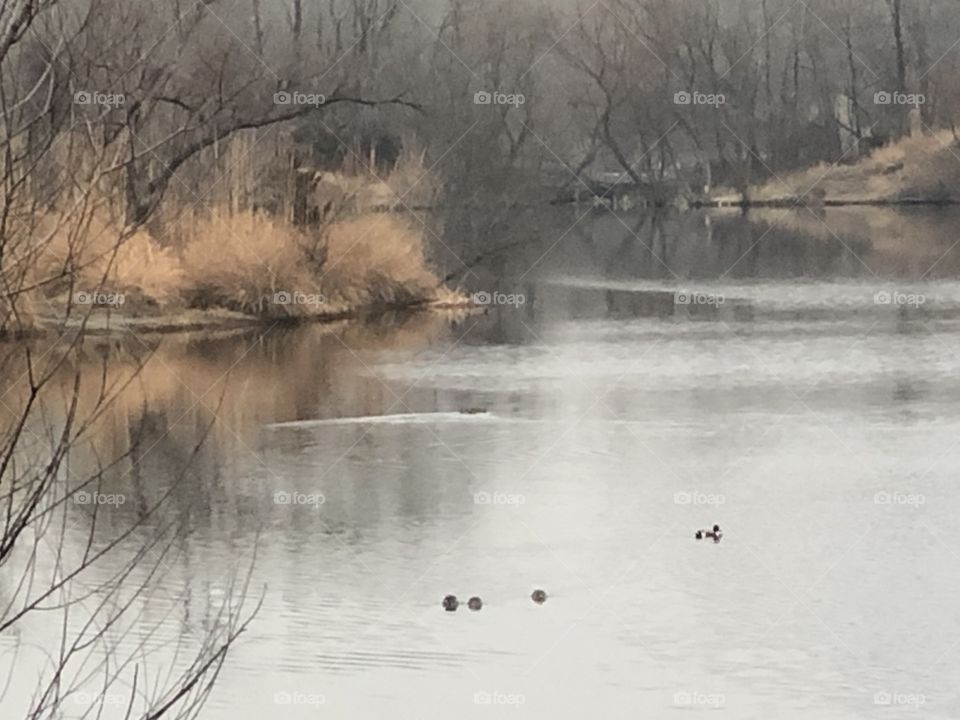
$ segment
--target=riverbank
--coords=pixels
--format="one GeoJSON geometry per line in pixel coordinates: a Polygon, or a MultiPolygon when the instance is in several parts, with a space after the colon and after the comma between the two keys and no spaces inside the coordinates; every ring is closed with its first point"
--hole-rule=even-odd
{"type": "Polygon", "coordinates": [[[750,188],[747,198],[730,190],[714,194],[701,206],[726,207],[833,207],[856,206],[877,207],[944,206],[960,204],[960,147],[950,130],[944,130],[917,137],[909,137],[876,150],[869,156],[850,163],[821,164],[795,172],[778,175],[765,183],[750,188]]]}
{"type": "Polygon", "coordinates": [[[423,234],[411,219],[392,214],[360,214],[333,221],[321,227],[303,229],[264,214],[236,213],[192,219],[181,245],[165,245],[156,234],[144,229],[118,240],[119,231],[106,220],[85,229],[80,240],[76,228],[53,226],[47,242],[31,257],[24,283],[30,287],[16,296],[17,305],[4,327],[6,336],[30,336],[81,331],[101,335],[127,331],[156,334],[200,330],[226,330],[270,323],[325,322],[386,312],[469,307],[469,297],[445,286],[426,261],[423,234]]]}
{"type": "Polygon", "coordinates": [[[146,316],[121,310],[99,311],[74,316],[65,320],[52,316],[40,317],[32,331],[23,335],[39,337],[77,333],[82,329],[86,336],[109,337],[131,333],[138,336],[161,335],[184,333],[219,333],[270,327],[280,323],[288,325],[311,323],[334,323],[353,320],[366,320],[392,314],[407,314],[423,312],[451,313],[459,316],[474,311],[477,306],[469,297],[451,291],[448,298],[388,307],[360,307],[343,309],[337,312],[300,317],[270,318],[221,309],[196,310],[189,309],[146,316]]]}

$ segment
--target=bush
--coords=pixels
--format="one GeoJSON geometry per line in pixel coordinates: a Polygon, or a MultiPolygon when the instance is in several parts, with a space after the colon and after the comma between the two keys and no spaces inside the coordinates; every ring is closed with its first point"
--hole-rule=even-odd
{"type": "Polygon", "coordinates": [[[435,299],[439,283],[435,275],[428,270],[423,250],[423,235],[412,225],[414,221],[387,214],[372,214],[335,223],[325,231],[325,260],[319,280],[322,293],[334,304],[380,308],[396,307],[435,299]]]}
{"type": "Polygon", "coordinates": [[[292,314],[308,310],[307,306],[275,306],[274,297],[280,293],[316,293],[304,256],[305,238],[291,226],[262,215],[250,213],[242,213],[228,216],[215,215],[197,220],[183,253],[184,297],[189,306],[201,308],[221,307],[242,312],[268,316],[292,314]]]}
{"type": "Polygon", "coordinates": [[[426,267],[422,234],[411,222],[392,215],[374,213],[336,222],[307,235],[288,223],[263,214],[245,213],[196,217],[183,224],[183,248],[162,247],[144,228],[125,238],[121,224],[98,211],[77,224],[52,216],[42,218],[15,258],[24,274],[5,278],[7,286],[36,288],[17,295],[16,318],[9,301],[0,307],[0,330],[12,323],[22,329],[31,327],[37,312],[55,316],[73,292],[123,293],[128,301],[122,307],[123,313],[157,312],[184,305],[201,309],[221,308],[271,318],[338,315],[355,309],[400,307],[438,299],[438,280],[426,267]]]}

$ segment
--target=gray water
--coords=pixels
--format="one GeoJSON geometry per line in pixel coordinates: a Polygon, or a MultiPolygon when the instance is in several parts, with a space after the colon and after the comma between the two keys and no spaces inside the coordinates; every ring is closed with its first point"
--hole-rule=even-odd
{"type": "Polygon", "coordinates": [[[960,659],[960,552],[954,544],[960,463],[960,278],[952,249],[955,216],[890,216],[874,223],[828,215],[798,227],[703,216],[655,227],[633,218],[589,217],[561,241],[546,231],[466,283],[475,289],[524,295],[524,304],[453,318],[433,314],[164,344],[120,425],[152,423],[156,444],[141,462],[142,477],[162,485],[219,404],[217,427],[178,497],[196,530],[172,569],[171,596],[189,587],[191,606],[176,607],[160,636],[190,635],[203,620],[194,609],[222,591],[226,567],[248,556],[260,532],[252,587],[267,586],[262,610],[233,652],[202,716],[211,720],[281,718],[654,718],[717,710],[729,718],[958,717],[955,663],[960,659]],[[447,593],[484,598],[482,612],[445,613],[439,603],[447,593]],[[694,530],[717,523],[724,528],[723,542],[694,541],[694,530]],[[528,598],[535,587],[550,593],[542,607],[528,598]]]}

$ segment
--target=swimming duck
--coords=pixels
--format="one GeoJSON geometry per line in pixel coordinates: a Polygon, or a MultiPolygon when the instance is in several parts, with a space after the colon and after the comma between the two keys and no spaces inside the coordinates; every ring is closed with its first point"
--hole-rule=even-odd
{"type": "Polygon", "coordinates": [[[719,542],[722,537],[722,532],[719,526],[715,524],[712,530],[697,530],[695,534],[695,539],[699,540],[705,538],[712,539],[716,542],[719,542]]]}
{"type": "Polygon", "coordinates": [[[477,596],[473,596],[468,601],[468,608],[473,611],[479,611],[482,607],[483,604],[481,598],[477,596]]]}
{"type": "Polygon", "coordinates": [[[535,603],[539,604],[543,604],[547,599],[547,595],[545,591],[541,589],[536,589],[531,593],[531,598],[535,603]]]}
{"type": "Polygon", "coordinates": [[[448,595],[443,598],[442,606],[446,611],[450,612],[454,612],[458,609],[459,603],[458,599],[453,595],[448,595]]]}

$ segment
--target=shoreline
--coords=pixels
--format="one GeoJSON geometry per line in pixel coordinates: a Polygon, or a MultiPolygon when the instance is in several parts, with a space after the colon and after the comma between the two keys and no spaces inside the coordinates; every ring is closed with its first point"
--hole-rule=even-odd
{"type": "Polygon", "coordinates": [[[114,311],[85,315],[66,321],[54,318],[41,318],[35,327],[28,331],[0,336],[0,342],[53,337],[73,337],[83,329],[84,336],[96,339],[115,338],[129,333],[148,336],[246,330],[282,325],[290,327],[368,319],[392,313],[417,313],[431,311],[451,311],[472,312],[479,308],[468,296],[460,300],[420,301],[385,307],[358,307],[322,314],[280,317],[265,317],[220,309],[179,311],[148,316],[128,315],[114,311]]]}
{"type": "Polygon", "coordinates": [[[744,209],[757,208],[778,208],[782,209],[801,208],[841,207],[952,207],[960,205],[959,199],[896,198],[864,198],[856,199],[836,198],[816,199],[812,202],[807,202],[801,197],[782,197],[779,198],[748,200],[740,198],[717,198],[691,203],[691,209],[714,208],[726,208],[735,207],[744,209]]]}

